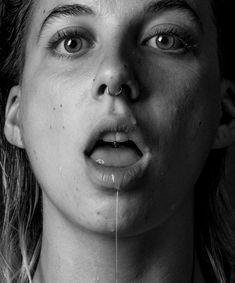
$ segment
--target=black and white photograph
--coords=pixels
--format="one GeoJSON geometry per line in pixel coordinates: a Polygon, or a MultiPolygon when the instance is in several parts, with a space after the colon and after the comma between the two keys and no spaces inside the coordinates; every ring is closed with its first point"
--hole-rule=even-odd
{"type": "Polygon", "coordinates": [[[235,39],[235,19],[234,0],[0,0],[0,283],[235,283],[235,39]]]}

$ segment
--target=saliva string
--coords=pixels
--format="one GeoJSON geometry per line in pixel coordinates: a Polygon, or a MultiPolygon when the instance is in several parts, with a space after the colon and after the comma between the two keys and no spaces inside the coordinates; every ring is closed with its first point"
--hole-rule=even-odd
{"type": "Polygon", "coordinates": [[[116,225],[115,230],[115,283],[118,283],[118,222],[119,206],[119,192],[117,189],[116,194],[116,208],[115,219],[116,217],[115,221],[116,225]]]}

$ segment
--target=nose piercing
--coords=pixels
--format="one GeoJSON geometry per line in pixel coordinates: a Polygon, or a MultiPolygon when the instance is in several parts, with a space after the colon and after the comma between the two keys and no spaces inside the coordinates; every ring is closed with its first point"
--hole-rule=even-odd
{"type": "Polygon", "coordinates": [[[119,91],[115,92],[114,93],[110,92],[109,88],[107,86],[107,91],[110,96],[119,96],[121,93],[122,95],[123,89],[124,88],[120,87],[119,91]]]}

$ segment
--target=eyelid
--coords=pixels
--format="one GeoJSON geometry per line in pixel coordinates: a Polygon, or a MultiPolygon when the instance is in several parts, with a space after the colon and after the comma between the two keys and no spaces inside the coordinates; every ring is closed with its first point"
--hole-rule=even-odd
{"type": "Polygon", "coordinates": [[[166,33],[177,34],[186,34],[190,37],[195,39],[196,41],[196,36],[195,32],[191,31],[191,29],[188,29],[184,27],[180,26],[176,24],[159,24],[149,29],[151,30],[147,32],[147,37],[146,35],[143,37],[148,38],[150,38],[158,34],[162,33],[162,34],[166,33]]]}
{"type": "Polygon", "coordinates": [[[62,40],[71,36],[77,36],[75,35],[81,36],[90,41],[93,36],[88,30],[81,27],[73,26],[71,27],[67,27],[57,31],[51,38],[49,41],[50,42],[55,42],[61,40],[62,42],[62,40]]]}

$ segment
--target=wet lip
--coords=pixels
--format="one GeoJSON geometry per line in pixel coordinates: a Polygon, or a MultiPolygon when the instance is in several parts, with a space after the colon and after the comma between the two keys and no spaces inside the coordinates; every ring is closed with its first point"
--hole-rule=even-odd
{"type": "Polygon", "coordinates": [[[144,141],[143,137],[139,129],[136,125],[132,123],[130,119],[124,118],[111,118],[102,120],[96,127],[89,137],[86,149],[84,150],[86,165],[86,172],[90,180],[99,187],[106,189],[122,190],[126,190],[130,188],[136,186],[128,186],[132,183],[136,181],[143,175],[147,168],[150,161],[150,152],[144,141]],[[125,167],[107,166],[98,163],[90,157],[93,150],[96,145],[103,136],[110,132],[121,132],[126,134],[128,138],[136,147],[139,152],[139,160],[135,163],[131,165],[125,167]]]}
{"type": "Polygon", "coordinates": [[[119,167],[105,166],[97,163],[89,157],[86,158],[86,162],[87,166],[86,169],[86,173],[91,182],[97,186],[98,188],[111,190],[116,191],[116,190],[123,191],[132,190],[138,188],[138,181],[143,175],[146,171],[148,167],[150,160],[150,153],[145,153],[141,159],[133,165],[125,167],[119,167]],[[130,185],[134,183],[134,185],[130,185]]]}

